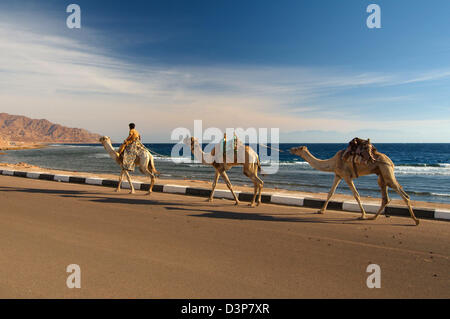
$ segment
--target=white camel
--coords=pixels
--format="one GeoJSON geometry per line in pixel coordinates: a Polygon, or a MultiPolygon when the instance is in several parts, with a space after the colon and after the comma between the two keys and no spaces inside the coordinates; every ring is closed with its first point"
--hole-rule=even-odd
{"type": "MultiPolygon", "coordinates": [[[[145,149],[140,152],[136,157],[135,164],[143,174],[150,177],[150,186],[149,190],[147,194],[151,194],[155,182],[156,176],[160,173],[156,170],[153,157],[149,151],[145,149]]],[[[130,177],[128,170],[124,169],[123,164],[123,156],[119,156],[119,154],[114,148],[109,137],[107,136],[102,136],[99,140],[112,159],[114,159],[121,168],[121,172],[116,192],[119,192],[120,190],[124,175],[126,176],[131,189],[130,194],[134,194],[135,190],[130,177]]]]}
{"type": "Polygon", "coordinates": [[[254,192],[252,200],[250,204],[251,208],[261,204],[261,193],[264,183],[257,175],[261,168],[261,166],[258,155],[251,147],[241,144],[238,146],[237,153],[238,155],[229,162],[223,161],[223,153],[219,151],[217,153],[215,148],[209,153],[204,153],[197,138],[193,137],[186,137],[183,141],[183,143],[189,146],[196,159],[207,165],[212,165],[216,170],[211,192],[208,201],[213,202],[214,192],[220,175],[231,192],[235,200],[235,205],[239,204],[238,198],[233,190],[231,183],[226,172],[229,169],[234,166],[243,166],[243,172],[254,184],[254,192]]]}

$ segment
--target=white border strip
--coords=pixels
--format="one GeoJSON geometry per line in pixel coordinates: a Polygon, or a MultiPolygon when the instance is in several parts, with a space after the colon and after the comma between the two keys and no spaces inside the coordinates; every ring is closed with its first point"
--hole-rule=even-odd
{"type": "Polygon", "coordinates": [[[69,180],[70,176],[66,175],[54,175],[54,181],[61,182],[69,182],[69,180]]]}
{"type": "Polygon", "coordinates": [[[168,184],[163,186],[163,192],[166,193],[184,194],[186,194],[186,190],[188,187],[189,186],[171,185],[168,184]]]}
{"type": "MultiPolygon", "coordinates": [[[[355,212],[359,212],[361,211],[359,206],[357,202],[355,201],[344,201],[343,204],[342,210],[347,211],[355,212]]],[[[381,205],[363,203],[364,210],[368,213],[371,213],[376,214],[378,211],[381,205]]]]}
{"type": "Polygon", "coordinates": [[[450,210],[435,210],[434,218],[437,219],[441,219],[450,220],[450,210]]]}
{"type": "Polygon", "coordinates": [[[35,179],[39,179],[40,175],[44,173],[38,172],[27,172],[26,174],[27,178],[35,179]]]}
{"type": "Polygon", "coordinates": [[[274,195],[271,195],[270,203],[287,205],[294,206],[303,206],[304,202],[304,198],[303,197],[299,197],[289,196],[277,194],[272,194],[274,195]]]}
{"type": "Polygon", "coordinates": [[[85,181],[86,184],[95,185],[100,185],[101,187],[103,179],[97,178],[86,178],[85,181]]]}

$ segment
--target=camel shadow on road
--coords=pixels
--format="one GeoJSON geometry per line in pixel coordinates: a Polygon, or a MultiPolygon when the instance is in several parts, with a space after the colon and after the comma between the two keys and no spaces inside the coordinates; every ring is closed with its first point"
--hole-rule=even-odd
{"type": "MultiPolygon", "coordinates": [[[[197,214],[188,214],[192,217],[211,218],[241,220],[271,221],[272,222],[295,222],[318,223],[345,223],[351,221],[355,221],[355,218],[341,218],[319,217],[315,218],[307,217],[299,217],[298,214],[288,214],[293,217],[284,217],[278,216],[271,214],[267,214],[255,212],[250,213],[238,212],[234,212],[222,210],[208,209],[194,209],[197,211],[203,213],[197,214]]],[[[192,209],[188,208],[176,207],[166,207],[167,210],[174,210],[181,211],[192,212],[192,209]]]]}
{"type": "MultiPolygon", "coordinates": [[[[45,194],[90,201],[99,203],[129,205],[156,206],[162,206],[169,211],[176,211],[190,213],[187,215],[193,217],[222,219],[241,220],[247,220],[273,222],[290,222],[311,223],[334,224],[351,224],[377,226],[386,226],[386,224],[381,224],[368,220],[364,221],[360,220],[356,217],[346,218],[338,218],[319,215],[315,213],[302,211],[296,212],[291,211],[277,214],[269,213],[262,213],[258,212],[258,208],[252,209],[250,213],[241,211],[249,207],[243,206],[227,205],[228,210],[223,210],[224,204],[207,204],[203,201],[184,202],[155,199],[145,194],[140,194],[129,196],[129,193],[114,193],[114,197],[110,197],[111,193],[90,191],[70,190],[45,189],[33,188],[22,188],[2,186],[0,191],[5,192],[23,192],[35,194],[45,194]],[[201,208],[206,205],[211,205],[211,208],[201,208]],[[136,199],[135,195],[141,197],[136,199]]],[[[403,224],[388,224],[391,226],[412,226],[403,224]]]]}

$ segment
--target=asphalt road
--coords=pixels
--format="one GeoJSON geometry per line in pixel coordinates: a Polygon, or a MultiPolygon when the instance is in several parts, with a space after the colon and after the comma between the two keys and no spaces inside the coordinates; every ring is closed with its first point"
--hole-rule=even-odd
{"type": "Polygon", "coordinates": [[[423,219],[417,228],[410,218],[381,216],[377,221],[359,221],[359,214],[330,211],[324,215],[317,215],[313,209],[264,204],[256,208],[250,208],[244,203],[237,207],[230,200],[217,200],[213,203],[206,203],[204,198],[155,193],[148,197],[143,191],[131,196],[124,190],[118,194],[110,188],[0,176],[0,298],[411,298],[450,298],[450,222],[423,219]],[[81,270],[81,288],[68,289],[66,266],[77,263],[81,270]],[[369,274],[366,269],[369,264],[378,264],[381,270],[381,288],[368,289],[366,281],[369,274]]]}

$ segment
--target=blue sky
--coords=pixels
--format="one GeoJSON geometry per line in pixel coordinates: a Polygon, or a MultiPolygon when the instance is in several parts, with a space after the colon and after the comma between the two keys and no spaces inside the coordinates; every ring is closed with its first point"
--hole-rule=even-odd
{"type": "Polygon", "coordinates": [[[170,140],[170,132],[178,126],[192,128],[194,119],[202,119],[205,127],[280,127],[282,142],[345,142],[355,136],[368,137],[377,142],[450,142],[450,1],[432,1],[311,1],[194,1],[21,1],[1,0],[0,5],[0,111],[48,119],[65,125],[81,127],[110,136],[119,141],[127,134],[127,122],[135,122],[147,142],[164,142],[170,140]],[[82,12],[82,29],[73,30],[67,28],[65,7],[71,3],[80,5],[82,12]],[[371,2],[381,6],[381,29],[368,29],[365,23],[367,17],[366,8],[371,2]]]}

